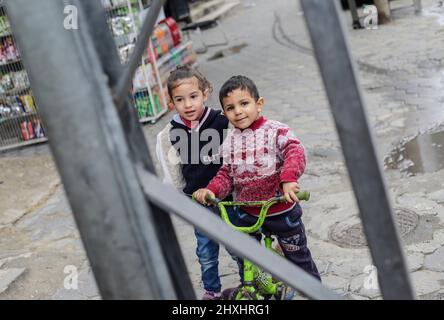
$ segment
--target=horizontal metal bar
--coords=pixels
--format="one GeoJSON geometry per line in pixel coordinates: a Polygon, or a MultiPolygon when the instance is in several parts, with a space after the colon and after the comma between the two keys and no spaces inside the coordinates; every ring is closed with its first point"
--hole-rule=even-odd
{"type": "Polygon", "coordinates": [[[346,29],[340,15],[339,1],[311,0],[301,0],[302,7],[324,83],[339,136],[353,187],[356,196],[365,233],[373,260],[377,268],[380,286],[384,299],[412,299],[414,295],[411,286],[399,237],[394,221],[392,210],[380,164],[374,145],[365,110],[365,106],[345,32],[346,29]]]}
{"type": "Polygon", "coordinates": [[[262,247],[254,240],[250,237],[235,230],[226,224],[217,216],[209,213],[209,211],[191,200],[186,196],[178,192],[170,185],[163,184],[153,175],[139,166],[137,170],[138,175],[141,180],[144,192],[150,201],[170,212],[174,213],[203,232],[216,241],[226,246],[238,255],[246,258],[271,273],[276,277],[312,299],[321,299],[334,300],[341,299],[341,297],[321,284],[318,280],[290,262],[282,257],[262,247]]]}

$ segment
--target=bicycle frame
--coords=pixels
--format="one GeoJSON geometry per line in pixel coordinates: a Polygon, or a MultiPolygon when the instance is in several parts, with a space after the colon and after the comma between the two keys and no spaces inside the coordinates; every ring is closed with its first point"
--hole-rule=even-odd
{"type": "MultiPolygon", "coordinates": [[[[239,231],[250,234],[259,231],[265,220],[268,211],[271,206],[277,203],[286,201],[284,197],[276,197],[266,201],[233,202],[235,201],[222,201],[216,198],[206,198],[206,201],[211,204],[218,207],[222,218],[228,225],[239,231]],[[226,209],[225,206],[250,206],[261,207],[261,211],[255,224],[247,227],[240,227],[236,226],[231,222],[226,209]]],[[[265,299],[265,296],[279,296],[283,286],[283,282],[275,282],[270,274],[264,272],[247,259],[243,259],[243,276],[244,284],[239,290],[234,297],[235,300],[242,300],[243,298],[257,300],[261,300],[265,299]],[[259,292],[256,288],[255,285],[260,288],[259,292]]],[[[264,233],[264,241],[266,249],[274,250],[272,247],[272,242],[273,240],[270,233],[264,233]]],[[[311,194],[307,191],[302,191],[296,194],[299,200],[309,200],[311,194]]]]}

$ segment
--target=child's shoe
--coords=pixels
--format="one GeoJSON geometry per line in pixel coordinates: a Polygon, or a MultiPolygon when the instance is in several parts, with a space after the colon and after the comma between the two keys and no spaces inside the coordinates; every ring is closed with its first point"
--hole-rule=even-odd
{"type": "Polygon", "coordinates": [[[221,298],[221,300],[234,300],[236,295],[239,290],[240,286],[236,287],[230,288],[223,290],[221,298]]]}
{"type": "Polygon", "coordinates": [[[202,300],[220,300],[221,298],[221,294],[219,291],[218,293],[211,291],[206,290],[203,296],[202,295],[202,300]]]}
{"type": "Polygon", "coordinates": [[[284,285],[280,285],[276,294],[275,297],[276,300],[293,300],[296,294],[296,290],[289,286],[284,285]]]}
{"type": "Polygon", "coordinates": [[[276,243],[273,247],[274,250],[279,254],[283,256],[284,256],[284,254],[282,248],[279,243],[276,243]]]}
{"type": "Polygon", "coordinates": [[[287,286],[287,289],[284,296],[284,300],[293,300],[296,295],[296,290],[291,287],[287,286]]]}

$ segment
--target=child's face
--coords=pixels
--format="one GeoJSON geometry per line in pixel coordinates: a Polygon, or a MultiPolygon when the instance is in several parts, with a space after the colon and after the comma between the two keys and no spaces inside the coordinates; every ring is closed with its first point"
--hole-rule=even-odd
{"type": "Polygon", "coordinates": [[[172,91],[172,102],[177,112],[185,119],[189,121],[198,121],[204,109],[204,103],[208,97],[208,92],[202,92],[199,86],[198,79],[194,77],[190,78],[179,80],[178,84],[172,91]]]}
{"type": "Polygon", "coordinates": [[[264,103],[264,99],[260,98],[256,101],[251,95],[248,90],[235,89],[235,90],[229,93],[228,96],[222,99],[222,102],[225,116],[227,117],[231,124],[240,129],[245,129],[249,127],[253,122],[259,118],[259,115],[262,110],[264,103]]]}

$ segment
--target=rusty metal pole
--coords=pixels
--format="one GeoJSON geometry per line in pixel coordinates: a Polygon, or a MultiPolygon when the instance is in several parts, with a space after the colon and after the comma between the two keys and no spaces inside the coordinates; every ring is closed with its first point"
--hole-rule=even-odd
{"type": "Polygon", "coordinates": [[[388,0],[374,0],[374,3],[378,11],[378,20],[380,24],[383,24],[391,22],[391,12],[389,2],[388,0]]]}

